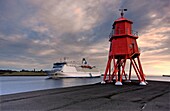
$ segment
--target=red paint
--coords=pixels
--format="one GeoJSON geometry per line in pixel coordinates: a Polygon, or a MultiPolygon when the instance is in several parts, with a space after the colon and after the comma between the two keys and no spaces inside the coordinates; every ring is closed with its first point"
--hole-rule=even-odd
{"type": "Polygon", "coordinates": [[[132,30],[132,26],[133,22],[121,16],[119,19],[115,20],[113,26],[113,30],[109,40],[110,42],[110,48],[109,53],[108,60],[103,80],[107,82],[111,82],[115,76],[117,82],[118,81],[122,82],[122,77],[125,76],[125,80],[127,80],[127,77],[130,81],[131,77],[131,68],[134,68],[134,70],[140,82],[144,81],[145,83],[145,76],[143,72],[142,66],[140,62],[140,57],[139,59],[140,54],[139,49],[137,43],[138,35],[133,33],[132,30]],[[129,71],[128,78],[125,72],[125,67],[127,63],[127,60],[131,61],[130,62],[129,66],[130,66],[128,73],[129,71]],[[137,57],[137,63],[135,60],[137,57]],[[109,76],[109,79],[107,79],[107,76],[109,76]]]}

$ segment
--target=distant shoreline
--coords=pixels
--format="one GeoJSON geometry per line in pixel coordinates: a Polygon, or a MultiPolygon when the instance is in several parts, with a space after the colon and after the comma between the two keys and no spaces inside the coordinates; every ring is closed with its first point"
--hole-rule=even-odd
{"type": "Polygon", "coordinates": [[[4,77],[11,76],[48,76],[46,75],[0,75],[0,77],[4,77]]]}
{"type": "Polygon", "coordinates": [[[48,75],[44,72],[7,72],[3,73],[0,73],[0,76],[46,76],[48,75]]]}
{"type": "Polygon", "coordinates": [[[170,75],[161,75],[164,77],[170,77],[170,75]]]}

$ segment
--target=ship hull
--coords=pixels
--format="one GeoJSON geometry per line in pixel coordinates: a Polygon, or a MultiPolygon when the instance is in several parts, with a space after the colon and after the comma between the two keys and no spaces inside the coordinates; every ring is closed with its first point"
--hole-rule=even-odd
{"type": "Polygon", "coordinates": [[[99,77],[102,75],[98,72],[96,73],[92,72],[94,73],[90,72],[57,72],[51,77],[54,78],[90,78],[99,77]]]}

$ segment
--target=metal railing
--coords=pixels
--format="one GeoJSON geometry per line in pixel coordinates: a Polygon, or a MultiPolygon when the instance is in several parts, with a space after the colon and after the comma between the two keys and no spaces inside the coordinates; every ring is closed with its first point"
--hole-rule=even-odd
{"type": "Polygon", "coordinates": [[[125,30],[125,33],[124,30],[120,29],[116,30],[116,32],[118,33],[115,33],[115,30],[113,29],[112,28],[110,35],[109,33],[109,37],[110,39],[113,35],[114,34],[118,35],[116,34],[130,34],[136,36],[138,36],[138,32],[133,30],[128,31],[130,30],[125,30]]]}

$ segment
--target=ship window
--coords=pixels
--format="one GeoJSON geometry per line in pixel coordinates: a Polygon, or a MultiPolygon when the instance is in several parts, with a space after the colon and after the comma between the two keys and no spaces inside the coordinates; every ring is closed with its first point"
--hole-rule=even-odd
{"type": "Polygon", "coordinates": [[[62,68],[64,66],[62,65],[54,65],[53,68],[62,68]]]}

